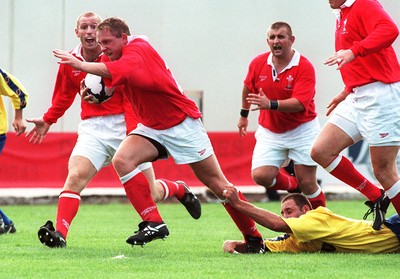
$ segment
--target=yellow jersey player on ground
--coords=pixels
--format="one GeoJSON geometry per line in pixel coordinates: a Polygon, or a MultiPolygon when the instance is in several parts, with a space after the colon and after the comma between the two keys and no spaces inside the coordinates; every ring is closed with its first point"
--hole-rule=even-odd
{"type": "MultiPolygon", "coordinates": [[[[281,211],[282,217],[265,209],[259,208],[247,202],[242,201],[237,198],[237,190],[233,187],[229,186],[224,192],[224,194],[234,208],[247,215],[263,226],[274,231],[286,233],[284,235],[271,239],[264,240],[266,251],[272,252],[286,252],[290,253],[311,252],[368,253],[400,253],[400,217],[396,214],[389,218],[385,221],[381,230],[374,230],[371,225],[372,221],[357,220],[338,215],[326,208],[321,206],[316,209],[312,209],[311,205],[307,198],[302,194],[296,193],[287,195],[281,202],[281,211]]],[[[231,253],[244,253],[244,241],[238,241],[228,240],[224,242],[223,251],[231,253]]]]}

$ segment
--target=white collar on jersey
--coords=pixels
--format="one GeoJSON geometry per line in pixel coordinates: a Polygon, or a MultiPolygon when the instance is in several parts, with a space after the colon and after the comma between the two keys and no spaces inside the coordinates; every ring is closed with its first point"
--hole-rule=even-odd
{"type": "MultiPolygon", "coordinates": [[[[82,45],[81,43],[77,45],[71,52],[71,54],[72,54],[77,57],[81,59],[86,62],[86,61],[82,55],[82,45]]],[[[100,53],[99,57],[104,54],[102,53],[100,53]]]]}
{"type": "MultiPolygon", "coordinates": [[[[292,48],[294,52],[294,54],[290,62],[289,63],[281,72],[283,72],[288,69],[292,68],[294,66],[298,66],[299,64],[300,59],[301,55],[300,54],[296,49],[292,48]]],[[[272,61],[272,53],[268,56],[267,63],[267,64],[271,66],[273,71],[273,80],[275,81],[279,73],[276,72],[274,65],[272,61]]]]}
{"type": "Polygon", "coordinates": [[[76,57],[81,58],[84,62],[84,59],[81,53],[82,53],[82,45],[81,43],[77,45],[71,52],[71,54],[75,55],[76,57]]]}
{"type": "Polygon", "coordinates": [[[333,12],[335,15],[338,21],[340,21],[340,13],[341,9],[345,8],[350,7],[354,4],[356,0],[346,0],[340,7],[340,9],[334,9],[333,12]]]}
{"type": "Polygon", "coordinates": [[[147,37],[143,35],[132,35],[128,36],[128,43],[130,43],[136,39],[140,39],[144,40],[148,42],[149,41],[148,37],[147,37]]]}

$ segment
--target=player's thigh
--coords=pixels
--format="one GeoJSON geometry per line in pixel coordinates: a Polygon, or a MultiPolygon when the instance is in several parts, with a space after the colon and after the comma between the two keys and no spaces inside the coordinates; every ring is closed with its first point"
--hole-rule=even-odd
{"type": "Polygon", "coordinates": [[[139,165],[146,162],[150,162],[154,160],[158,155],[158,151],[154,145],[147,139],[139,135],[130,134],[123,140],[115,154],[113,160],[113,164],[117,171],[120,169],[125,171],[128,170],[128,172],[134,169],[139,165]]]}
{"type": "Polygon", "coordinates": [[[314,142],[311,149],[311,157],[317,162],[324,167],[330,164],[332,156],[338,156],[341,151],[355,143],[354,142],[353,139],[343,130],[335,124],[328,122],[323,126],[321,131],[317,137],[314,142]]]}
{"type": "Polygon", "coordinates": [[[226,178],[223,173],[217,160],[216,156],[213,154],[203,160],[195,163],[189,164],[198,179],[211,190],[219,197],[223,199],[222,192],[227,185],[232,185],[226,178]]]}

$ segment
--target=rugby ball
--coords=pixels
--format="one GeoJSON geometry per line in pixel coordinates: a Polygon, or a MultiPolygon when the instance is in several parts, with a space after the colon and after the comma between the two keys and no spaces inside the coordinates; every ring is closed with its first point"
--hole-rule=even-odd
{"type": "Polygon", "coordinates": [[[102,103],[110,99],[112,96],[114,92],[114,88],[110,88],[105,86],[103,78],[99,76],[91,74],[88,73],[84,79],[84,83],[85,87],[89,88],[88,93],[94,97],[97,103],[102,103]]]}

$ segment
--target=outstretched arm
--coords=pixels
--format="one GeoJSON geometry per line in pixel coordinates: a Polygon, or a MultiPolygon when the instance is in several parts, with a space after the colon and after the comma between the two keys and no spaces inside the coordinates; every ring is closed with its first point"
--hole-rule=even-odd
{"type": "Polygon", "coordinates": [[[78,59],[68,52],[63,50],[53,50],[53,52],[54,56],[61,59],[62,60],[57,63],[62,64],[66,64],[71,66],[76,69],[89,73],[107,78],[111,78],[111,75],[106,66],[104,63],[96,62],[85,62],[78,59]]]}
{"type": "Polygon", "coordinates": [[[30,137],[29,142],[34,143],[34,144],[38,143],[40,144],[44,139],[51,125],[47,123],[42,119],[44,118],[34,118],[30,119],[26,119],[27,122],[32,123],[36,126],[30,130],[26,135],[26,137],[30,137]]]}
{"type": "Polygon", "coordinates": [[[231,206],[250,217],[257,223],[271,230],[278,232],[291,233],[291,229],[283,220],[280,216],[274,213],[264,209],[257,207],[246,201],[239,200],[237,189],[233,186],[227,186],[223,193],[223,194],[228,200],[231,206]]]}

